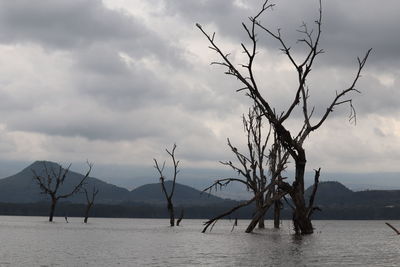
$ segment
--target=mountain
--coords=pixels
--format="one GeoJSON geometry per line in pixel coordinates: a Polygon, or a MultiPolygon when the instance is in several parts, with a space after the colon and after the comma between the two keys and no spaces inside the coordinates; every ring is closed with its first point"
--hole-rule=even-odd
{"type": "MultiPolygon", "coordinates": [[[[315,199],[315,204],[324,207],[379,207],[396,206],[400,207],[400,190],[377,190],[353,191],[349,189],[340,183],[336,182],[328,181],[330,182],[320,182],[317,193],[315,199]]],[[[313,187],[309,187],[306,191],[306,196],[310,195],[313,187]]]]}
{"type": "MultiPolygon", "coordinates": [[[[33,178],[33,170],[39,175],[45,175],[45,166],[49,171],[53,170],[57,172],[61,166],[57,163],[46,161],[37,161],[16,174],[6,178],[0,179],[0,202],[13,203],[29,203],[42,201],[47,199],[47,195],[41,194],[39,187],[33,178]]],[[[88,177],[85,187],[87,188],[90,193],[94,185],[100,192],[96,198],[96,203],[118,203],[126,200],[129,194],[128,190],[102,181],[92,177],[88,177]]],[[[69,192],[73,189],[74,185],[78,184],[84,176],[81,174],[71,171],[69,171],[64,183],[60,188],[60,194],[69,192]]],[[[68,201],[76,203],[82,203],[86,201],[84,193],[81,192],[70,197],[68,201]]]]}
{"type": "MultiPolygon", "coordinates": [[[[211,205],[211,204],[224,201],[224,199],[215,196],[207,193],[203,193],[200,191],[188,186],[176,183],[173,199],[174,205],[188,206],[199,205],[211,205]]],[[[165,196],[159,183],[154,183],[141,186],[131,191],[127,201],[132,202],[144,202],[152,204],[160,204],[164,205],[166,203],[165,196]]],[[[166,181],[165,185],[167,192],[170,192],[172,188],[172,181],[166,181]]]]}
{"type": "MultiPolygon", "coordinates": [[[[318,189],[315,198],[315,203],[321,206],[338,205],[342,205],[352,201],[353,196],[354,192],[346,187],[342,184],[338,182],[334,181],[327,181],[325,182],[319,182],[318,189]]],[[[310,196],[313,188],[311,185],[305,192],[306,197],[310,196]]]]}
{"type": "MultiPolygon", "coordinates": [[[[57,172],[61,166],[56,163],[48,161],[37,161],[16,174],[6,178],[0,179],[0,202],[5,203],[33,203],[48,200],[48,196],[41,193],[39,187],[33,178],[33,171],[40,175],[46,175],[45,168],[49,171],[53,170],[57,172]]],[[[93,177],[88,177],[86,181],[85,186],[90,193],[94,185],[99,191],[95,201],[98,204],[116,204],[137,202],[150,204],[165,205],[165,197],[162,191],[159,183],[145,185],[130,191],[124,188],[116,186],[93,177]]],[[[183,206],[192,205],[206,205],[225,202],[224,199],[208,194],[203,194],[194,188],[176,183],[175,193],[173,199],[174,204],[183,206]]],[[[74,185],[78,184],[85,175],[76,172],[69,171],[64,183],[59,190],[60,194],[70,192],[74,187],[74,185]]],[[[74,203],[86,203],[85,193],[81,192],[61,201],[66,201],[74,203]]],[[[166,185],[168,193],[172,186],[172,182],[167,180],[166,185]]]]}

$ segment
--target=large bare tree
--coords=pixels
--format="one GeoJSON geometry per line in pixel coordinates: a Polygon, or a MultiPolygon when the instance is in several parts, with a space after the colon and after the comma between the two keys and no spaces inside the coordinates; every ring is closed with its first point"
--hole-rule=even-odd
{"type": "MultiPolygon", "coordinates": [[[[258,106],[253,106],[245,117],[243,114],[243,123],[247,144],[245,152],[241,151],[231,143],[228,137],[228,145],[237,160],[233,161],[221,161],[220,163],[232,169],[239,176],[220,179],[216,180],[213,184],[204,190],[205,191],[214,189],[217,190],[232,183],[239,183],[246,187],[246,189],[252,192],[253,198],[249,201],[239,204],[237,207],[241,208],[255,202],[256,212],[260,212],[263,214],[257,220],[258,228],[265,228],[264,217],[266,210],[270,207],[270,203],[276,203],[282,196],[277,188],[278,184],[282,181],[281,174],[285,169],[289,153],[283,153],[279,142],[275,137],[272,145],[269,144],[271,137],[274,137],[271,126],[267,132],[262,123],[262,118],[258,106]]],[[[203,230],[204,233],[208,227],[213,224],[219,219],[228,215],[236,210],[236,207],[227,212],[217,216],[207,221],[203,230]]],[[[280,205],[275,207],[280,209],[280,205]]],[[[275,214],[280,214],[276,211],[275,214]]]]}
{"type": "Polygon", "coordinates": [[[80,191],[91,171],[93,164],[88,162],[89,169],[85,175],[77,184],[73,185],[73,188],[67,193],[59,194],[59,190],[63,185],[67,177],[71,164],[64,169],[60,164],[56,171],[53,167],[48,168],[45,162],[43,162],[43,167],[44,173],[38,173],[34,170],[32,170],[33,174],[33,179],[39,186],[42,194],[46,194],[49,195],[51,202],[49,217],[49,222],[53,222],[54,213],[58,200],[61,199],[67,198],[80,191]]]}
{"type": "MultiPolygon", "coordinates": [[[[164,174],[165,164],[165,160],[162,165],[163,166],[160,166],[157,160],[153,159],[155,164],[154,167],[158,172],[160,176],[159,180],[160,180],[161,187],[166,199],[167,203],[167,207],[170,218],[170,226],[175,226],[175,218],[174,207],[172,199],[174,194],[176,181],[177,176],[179,172],[178,166],[179,164],[179,160],[176,160],[175,155],[176,144],[174,144],[172,149],[171,151],[167,149],[166,150],[166,151],[169,155],[173,164],[173,171],[172,186],[170,191],[168,193],[168,191],[165,184],[165,179],[166,179],[164,174]]],[[[180,218],[179,222],[183,219],[183,214],[182,213],[182,218],[180,218]]]]}
{"type": "MultiPolygon", "coordinates": [[[[294,207],[293,218],[295,232],[299,234],[313,234],[313,227],[311,221],[311,216],[314,209],[313,203],[306,203],[304,195],[304,177],[307,159],[303,144],[310,134],[320,128],[336,107],[341,105],[348,104],[351,110],[350,119],[356,120],[356,114],[352,102],[351,94],[360,92],[355,86],[360,77],[361,72],[372,49],[367,51],[364,57],[358,59],[358,65],[354,77],[347,88],[341,89],[334,92],[332,99],[321,116],[314,121],[312,119],[314,109],[309,102],[310,91],[307,79],[313,67],[316,57],[324,52],[320,47],[322,19],[322,8],[321,1],[319,1],[319,16],[315,22],[315,26],[312,30],[304,23],[298,31],[304,36],[298,40],[299,45],[304,45],[306,50],[304,57],[300,60],[295,59],[291,51],[291,47],[287,44],[280,30],[273,30],[261,23],[260,19],[263,14],[274,6],[268,0],[264,0],[260,11],[253,17],[249,17],[249,23],[241,23],[250,41],[250,46],[241,42],[241,47],[247,58],[247,62],[239,65],[233,62],[227,53],[221,50],[215,39],[215,33],[210,35],[204,30],[200,24],[195,24],[209,41],[209,47],[219,55],[221,60],[213,63],[226,68],[226,74],[235,77],[244,85],[236,91],[244,91],[254,101],[260,109],[262,114],[272,126],[282,146],[287,150],[294,162],[295,168],[294,182],[291,184],[283,183],[282,189],[290,195],[294,207]],[[259,52],[258,45],[259,40],[257,36],[260,32],[277,41],[296,73],[298,85],[294,88],[291,103],[283,112],[277,113],[271,101],[261,93],[254,70],[255,59],[259,52]],[[288,119],[293,117],[296,107],[301,111],[303,118],[303,124],[296,133],[290,133],[288,119]]],[[[315,174],[315,182],[318,183],[319,169],[315,174]]]]}

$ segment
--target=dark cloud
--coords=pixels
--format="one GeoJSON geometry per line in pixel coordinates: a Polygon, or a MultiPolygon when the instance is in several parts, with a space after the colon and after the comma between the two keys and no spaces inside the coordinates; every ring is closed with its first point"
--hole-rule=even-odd
{"type": "Polygon", "coordinates": [[[102,5],[101,1],[94,0],[58,1],[47,0],[35,2],[27,0],[17,0],[15,1],[0,1],[0,15],[1,32],[0,37],[3,42],[13,43],[16,42],[37,42],[47,47],[71,49],[71,48],[89,44],[96,41],[103,41],[117,40],[122,37],[131,36],[139,39],[144,37],[146,32],[134,19],[125,15],[107,9],[102,5]]]}
{"type": "MultiPolygon", "coordinates": [[[[249,43],[240,23],[257,12],[263,1],[245,0],[156,0],[124,3],[130,5],[141,4],[130,13],[129,7],[98,0],[76,0],[12,1],[0,0],[0,68],[2,72],[0,96],[0,133],[7,142],[1,142],[0,150],[14,151],[13,158],[21,151],[35,151],[41,155],[51,155],[68,161],[68,157],[85,157],[89,154],[106,163],[113,161],[150,163],[154,155],[170,144],[177,142],[183,159],[193,165],[205,166],[211,162],[230,158],[226,145],[226,137],[231,137],[240,148],[244,143],[241,125],[241,115],[251,104],[250,99],[234,91],[241,87],[240,82],[224,75],[222,67],[208,64],[218,56],[207,49],[207,42],[194,25],[198,21],[210,33],[216,30],[216,40],[237,63],[242,63],[240,42],[249,43]]],[[[359,162],[371,162],[366,157],[372,152],[392,151],[378,144],[387,136],[395,140],[396,118],[399,113],[399,37],[395,34],[399,23],[397,12],[400,3],[392,0],[383,3],[368,1],[323,1],[323,35],[321,46],[327,52],[319,57],[308,81],[310,92],[310,108],[315,106],[313,121],[317,121],[335,96],[335,91],[341,91],[351,83],[357,67],[356,57],[363,55],[368,47],[374,49],[357,87],[363,94],[351,94],[362,126],[350,128],[345,118],[349,113],[348,106],[337,107],[322,131],[314,136],[319,138],[311,147],[310,159],[314,162],[336,162],[333,166],[342,166],[347,159],[356,160],[358,152],[364,155],[359,162]],[[331,134],[340,128],[340,136],[336,139],[342,146],[331,144],[325,152],[325,144],[331,142],[331,134]],[[373,149],[356,142],[376,138],[373,149]],[[345,153],[342,160],[335,160],[341,153],[345,153]],[[369,127],[367,121],[373,124],[373,131],[369,127]],[[387,121],[393,121],[385,128],[387,121]]],[[[279,48],[279,43],[260,32],[256,74],[263,94],[278,112],[284,110],[290,105],[296,85],[296,74],[279,48]]],[[[318,15],[318,0],[295,1],[279,0],[273,10],[266,13],[261,20],[273,30],[280,28],[297,59],[304,56],[304,49],[296,41],[300,34],[296,30],[303,20],[311,26],[318,15]]],[[[301,125],[301,109],[297,108],[289,122],[291,128],[301,125]]]]}
{"type": "MultiPolygon", "coordinates": [[[[384,3],[373,1],[356,0],[354,1],[322,1],[323,9],[323,18],[321,48],[326,51],[326,55],[320,57],[319,61],[325,65],[338,65],[347,66],[352,64],[353,60],[364,55],[368,48],[374,48],[374,53],[370,58],[371,64],[378,64],[382,66],[389,64],[399,67],[400,47],[400,38],[396,31],[399,20],[397,13],[400,7],[400,3],[395,0],[389,0],[384,3]]],[[[264,1],[243,1],[248,8],[245,8],[235,5],[235,1],[166,1],[167,10],[173,14],[178,14],[184,18],[190,23],[208,24],[206,30],[211,33],[216,30],[217,38],[221,35],[232,39],[239,46],[240,42],[247,42],[241,22],[248,23],[248,17],[256,14],[264,1]]],[[[276,4],[274,8],[263,15],[260,19],[263,25],[275,32],[279,27],[285,40],[299,60],[303,57],[306,48],[296,40],[303,37],[296,31],[303,22],[307,23],[309,28],[317,28],[314,22],[318,17],[318,0],[312,0],[298,1],[283,0],[270,2],[276,4]]],[[[259,30],[259,45],[278,50],[280,44],[259,30]]]]}
{"type": "MultiPolygon", "coordinates": [[[[66,50],[73,51],[81,49],[89,49],[93,45],[101,44],[108,47],[114,53],[125,51],[139,58],[151,55],[155,55],[170,64],[178,63],[183,64],[184,60],[180,56],[177,47],[162,38],[136,18],[120,11],[112,10],[105,7],[100,0],[78,0],[74,1],[54,0],[46,0],[37,2],[26,0],[6,1],[2,0],[0,4],[0,42],[8,44],[22,43],[23,44],[36,43],[50,50],[66,50]]],[[[98,53],[97,57],[104,56],[98,53]]]]}

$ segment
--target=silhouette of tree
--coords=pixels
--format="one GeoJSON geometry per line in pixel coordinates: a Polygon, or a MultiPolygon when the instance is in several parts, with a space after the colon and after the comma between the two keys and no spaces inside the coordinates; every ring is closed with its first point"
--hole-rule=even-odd
{"type": "Polygon", "coordinates": [[[87,162],[89,169],[86,174],[73,188],[70,192],[63,194],[58,194],[59,189],[61,188],[65,181],[67,177],[71,164],[65,169],[60,165],[56,171],[52,166],[49,170],[46,164],[47,163],[43,162],[44,171],[44,175],[38,173],[34,170],[32,170],[33,174],[33,178],[40,188],[42,194],[48,194],[51,200],[51,204],[49,216],[49,222],[52,222],[56,205],[59,199],[67,198],[80,191],[85,181],[88,177],[91,171],[93,164],[87,162]]]}
{"type": "Polygon", "coordinates": [[[172,149],[170,152],[167,148],[166,151],[170,156],[174,167],[172,183],[172,187],[169,193],[167,191],[165,184],[164,167],[165,169],[165,160],[160,168],[157,159],[153,159],[155,164],[154,167],[158,172],[160,176],[159,180],[160,180],[161,187],[167,201],[167,207],[170,217],[170,226],[174,227],[175,223],[174,206],[172,200],[174,193],[177,175],[179,172],[178,167],[179,163],[180,162],[175,159],[175,154],[176,144],[174,144],[172,149]]]}
{"type": "MultiPolygon", "coordinates": [[[[221,61],[212,63],[226,68],[226,74],[234,77],[244,85],[236,91],[245,92],[256,104],[260,108],[262,116],[268,121],[273,128],[280,143],[294,161],[295,169],[294,182],[290,184],[282,182],[279,187],[288,193],[292,200],[294,209],[293,214],[294,229],[297,234],[310,234],[314,232],[311,220],[311,216],[315,208],[311,202],[307,206],[304,194],[304,177],[306,165],[306,154],[303,144],[307,137],[321,126],[336,107],[345,104],[350,105],[350,121],[356,121],[356,113],[350,97],[350,93],[359,93],[355,86],[364,67],[371,50],[370,48],[363,58],[358,58],[358,66],[353,79],[348,87],[336,92],[326,110],[316,122],[312,122],[314,108],[310,108],[308,78],[317,56],[324,52],[319,46],[321,34],[322,10],[321,0],[319,3],[319,16],[315,23],[317,29],[311,29],[304,23],[298,31],[304,36],[298,40],[298,44],[305,45],[307,52],[302,60],[296,60],[291,52],[291,48],[284,39],[280,29],[274,31],[262,24],[259,19],[267,10],[271,9],[274,5],[265,0],[260,11],[253,17],[249,18],[251,24],[241,23],[250,41],[250,46],[241,43],[242,51],[247,57],[247,62],[238,66],[232,61],[228,54],[223,52],[215,40],[215,32],[211,35],[207,33],[200,24],[195,24],[209,41],[209,47],[219,55],[221,61]],[[298,85],[293,92],[293,100],[287,109],[281,113],[277,113],[269,99],[262,95],[254,71],[255,60],[258,53],[258,32],[262,32],[279,43],[283,52],[297,73],[298,85]],[[295,135],[290,132],[288,126],[288,119],[293,117],[293,111],[299,106],[303,117],[303,124],[295,135]]],[[[317,188],[319,169],[315,174],[315,188],[317,188]]]]}
{"type": "Polygon", "coordinates": [[[178,227],[183,219],[184,215],[184,210],[182,207],[180,215],[176,223],[176,224],[178,227]]]}
{"type": "Polygon", "coordinates": [[[84,188],[85,195],[86,197],[87,203],[85,211],[84,223],[87,223],[89,215],[90,210],[94,204],[95,198],[99,191],[95,186],[93,186],[92,193],[90,196],[86,188],[84,188]]]}
{"type": "MultiPolygon", "coordinates": [[[[245,186],[247,190],[251,191],[255,197],[250,201],[237,205],[241,208],[255,202],[256,206],[256,213],[260,213],[261,215],[256,222],[259,228],[265,228],[264,217],[271,204],[279,202],[284,193],[279,191],[278,185],[282,180],[281,174],[285,169],[289,153],[282,151],[282,147],[270,127],[266,134],[262,122],[262,118],[259,107],[255,106],[249,110],[247,116],[243,116],[243,124],[247,142],[246,152],[243,152],[233,146],[228,137],[228,146],[236,158],[236,162],[228,161],[221,161],[220,163],[229,167],[239,175],[236,177],[225,178],[216,180],[211,186],[207,187],[204,191],[210,191],[214,188],[216,190],[221,189],[232,183],[239,183],[245,186]],[[268,151],[268,146],[272,134],[273,138],[273,143],[268,151]]],[[[215,223],[221,216],[219,215],[205,222],[204,233],[210,225],[215,223]]],[[[232,212],[224,213],[224,217],[230,214],[237,209],[231,209],[232,212]]],[[[274,207],[280,209],[280,204],[274,207]]],[[[279,212],[274,212],[278,216],[279,212]]]]}

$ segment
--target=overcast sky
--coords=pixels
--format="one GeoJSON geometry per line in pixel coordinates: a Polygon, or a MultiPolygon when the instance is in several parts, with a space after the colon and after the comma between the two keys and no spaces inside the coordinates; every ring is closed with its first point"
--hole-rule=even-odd
{"type": "MultiPolygon", "coordinates": [[[[166,159],[164,149],[176,142],[178,146],[177,153],[183,168],[219,168],[218,161],[233,159],[225,144],[228,136],[239,146],[244,140],[240,115],[247,110],[250,102],[243,94],[234,91],[241,87],[237,81],[223,74],[223,69],[216,66],[210,66],[210,62],[218,59],[217,55],[208,49],[208,42],[195,26],[198,21],[208,33],[216,32],[216,41],[239,65],[242,61],[240,42],[247,42],[241,25],[261,7],[262,0],[40,0],[0,0],[0,160],[26,162],[43,159],[64,163],[92,161],[99,165],[152,166],[152,158],[166,159]]],[[[327,1],[323,3],[323,34],[321,45],[326,52],[317,59],[309,82],[312,106],[316,108],[316,119],[339,90],[349,85],[357,67],[356,56],[363,56],[369,47],[373,50],[357,88],[362,94],[352,95],[358,116],[356,125],[348,122],[349,106],[338,107],[327,122],[305,142],[309,170],[320,167],[327,172],[400,172],[400,15],[400,2],[396,0],[375,1],[369,0],[327,1]]],[[[260,32],[260,49],[256,63],[257,79],[265,95],[277,110],[283,110],[291,101],[296,85],[296,74],[274,40],[268,39],[260,32]]],[[[272,29],[281,28],[282,33],[300,60],[303,49],[296,43],[298,26],[304,21],[312,26],[318,12],[318,0],[275,0],[276,5],[273,11],[266,12],[261,21],[272,29]]],[[[295,129],[298,118],[294,118],[289,127],[295,129]]]]}

